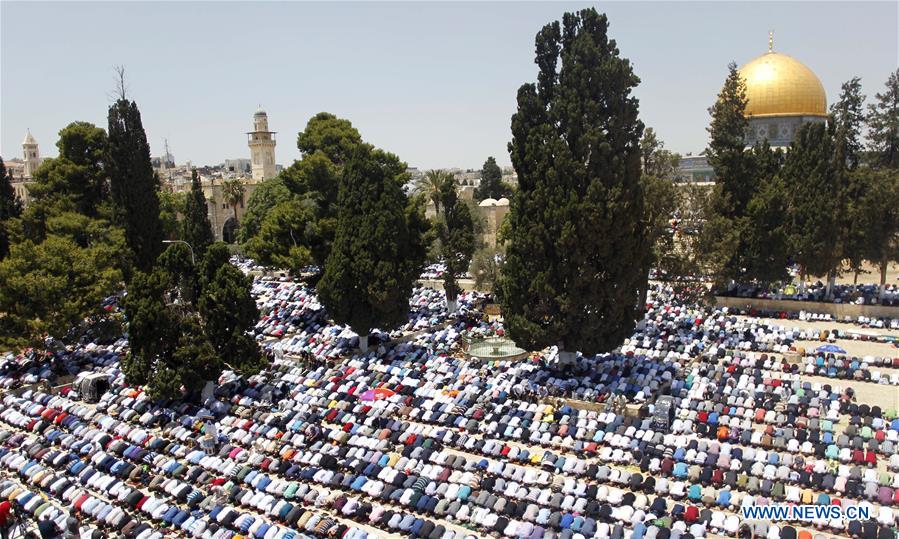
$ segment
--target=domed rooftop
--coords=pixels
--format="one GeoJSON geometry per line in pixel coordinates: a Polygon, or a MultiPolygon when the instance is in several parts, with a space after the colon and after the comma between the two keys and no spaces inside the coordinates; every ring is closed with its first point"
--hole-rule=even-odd
{"type": "Polygon", "coordinates": [[[773,44],[769,44],[769,51],[744,65],[738,70],[745,80],[747,102],[745,113],[747,117],[800,116],[826,116],[826,95],[820,80],[808,67],[790,56],[773,51],[773,44]]]}
{"type": "Polygon", "coordinates": [[[496,206],[498,201],[492,198],[486,198],[480,202],[478,206],[483,207],[496,206]]]}
{"type": "Polygon", "coordinates": [[[503,197],[497,200],[496,203],[497,206],[509,206],[510,202],[508,198],[503,197]]]}
{"type": "Polygon", "coordinates": [[[254,116],[265,116],[266,114],[266,112],[261,106],[255,111],[254,116]]]}

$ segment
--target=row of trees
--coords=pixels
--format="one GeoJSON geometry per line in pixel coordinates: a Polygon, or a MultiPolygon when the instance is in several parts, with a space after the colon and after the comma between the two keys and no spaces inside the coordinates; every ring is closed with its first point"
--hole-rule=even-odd
{"type": "Polygon", "coordinates": [[[469,207],[458,199],[452,175],[434,171],[428,174],[429,189],[410,196],[403,190],[409,179],[405,164],[396,156],[365,143],[350,122],[328,113],[319,113],[311,119],[297,138],[302,157],[276,178],[260,185],[252,194],[240,233],[241,241],[247,253],[265,266],[288,269],[300,275],[310,266],[318,266],[322,271],[310,277],[330,315],[336,322],[349,325],[359,334],[361,349],[367,349],[367,336],[374,328],[389,328],[401,324],[408,317],[408,299],[430,250],[438,252],[451,269],[447,274],[448,301],[453,309],[458,291],[453,275],[467,269],[475,244],[474,222],[469,207]],[[425,220],[423,207],[431,199],[437,210],[433,223],[425,220]]]}
{"type": "Polygon", "coordinates": [[[109,109],[107,131],[86,122],[75,122],[60,130],[59,157],[45,160],[35,172],[29,190],[32,200],[24,212],[11,187],[11,178],[1,169],[0,203],[0,346],[10,349],[44,345],[46,338],[78,337],[80,331],[108,314],[101,308],[105,298],[124,292],[122,302],[131,347],[122,365],[129,383],[146,384],[152,396],[168,398],[182,397],[201,388],[203,381],[215,379],[226,366],[242,373],[257,372],[263,361],[251,331],[258,317],[248,278],[229,262],[229,252],[223,244],[213,244],[206,203],[195,172],[191,192],[175,210],[171,204],[160,207],[160,182],[151,166],[149,149],[137,104],[127,99],[120,83],[120,96],[109,109]],[[179,237],[189,244],[177,243],[164,250],[164,238],[179,237]]]}
{"type": "Polygon", "coordinates": [[[899,145],[899,71],[890,75],[885,93],[877,95],[866,116],[858,77],[843,84],[839,100],[832,105],[828,121],[803,124],[788,152],[772,149],[765,141],[747,149],[743,140],[749,123],[744,115],[746,103],[745,84],[734,63],[716,103],[711,109],[710,142],[707,155],[718,179],[709,199],[698,249],[706,271],[723,282],[775,282],[787,279],[787,266],[798,263],[802,284],[807,275],[827,275],[829,297],[836,276],[843,271],[859,271],[863,261],[870,261],[880,269],[882,287],[889,264],[899,258],[897,211],[899,207],[899,179],[896,152],[899,145]],[[870,150],[865,153],[861,134],[867,123],[870,150]]]}
{"type": "MultiPolygon", "coordinates": [[[[633,326],[645,291],[650,266],[664,257],[652,248],[667,232],[675,198],[672,181],[677,160],[648,129],[645,138],[632,88],[640,81],[607,34],[608,20],[593,9],[566,15],[562,23],[549,24],[537,35],[538,84],[525,84],[519,92],[510,152],[520,182],[503,235],[508,245],[498,289],[511,336],[530,349],[557,344],[566,356],[577,350],[591,353],[615,347],[633,326]]],[[[325,267],[317,291],[332,317],[365,337],[371,328],[393,326],[406,320],[408,297],[430,242],[447,267],[445,285],[451,309],[458,291],[454,275],[469,268],[476,245],[475,220],[470,208],[459,200],[452,174],[431,170],[417,187],[418,196],[408,197],[402,192],[406,167],[393,156],[367,146],[348,122],[322,113],[312,119],[297,140],[303,157],[274,182],[255,191],[241,232],[248,252],[264,264],[300,271],[309,263],[325,267]],[[428,227],[420,212],[426,201],[432,201],[436,217],[428,227]]],[[[495,160],[488,158],[477,198],[509,196],[495,160]]],[[[500,266],[497,254],[481,254],[485,273],[497,273],[500,266]]]]}

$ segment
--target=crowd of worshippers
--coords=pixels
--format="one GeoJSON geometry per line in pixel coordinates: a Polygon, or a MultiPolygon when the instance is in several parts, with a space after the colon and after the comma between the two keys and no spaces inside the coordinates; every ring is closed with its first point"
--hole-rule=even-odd
{"type": "Polygon", "coordinates": [[[899,422],[894,411],[867,404],[852,375],[836,373],[831,384],[804,382],[802,369],[781,359],[799,330],[761,324],[714,309],[679,302],[662,286],[651,291],[646,320],[617,352],[589,357],[578,356],[573,367],[561,367],[555,349],[523,361],[476,365],[459,356],[460,340],[469,335],[494,333],[501,326],[477,316],[449,317],[431,292],[417,293],[411,305],[407,340],[384,340],[366,354],[354,353],[347,328],[329,325],[312,293],[296,283],[256,279],[262,316],[259,334],[273,364],[259,375],[240,380],[228,372],[213,397],[204,402],[154,402],[139,388],[126,386],[119,365],[123,342],[79,347],[75,352],[83,366],[108,374],[112,382],[96,406],[84,403],[76,389],[52,395],[39,389],[4,394],[0,411],[0,499],[14,500],[37,522],[53,521],[60,530],[75,516],[83,538],[95,534],[145,539],[169,536],[218,538],[375,537],[382,533],[435,539],[491,536],[525,538],[695,539],[714,534],[736,537],[750,532],[768,539],[808,539],[823,533],[870,539],[895,539],[899,508],[899,422]],[[776,503],[866,505],[873,518],[863,522],[832,521],[740,523],[739,507],[776,503]],[[653,425],[654,405],[661,395],[676,403],[670,426],[653,425]],[[292,351],[330,360],[303,363],[275,351],[287,341],[292,351]],[[214,431],[216,444],[203,447],[198,440],[214,431]],[[578,407],[580,401],[606,406],[604,410],[578,407]]]}
{"type": "Polygon", "coordinates": [[[882,298],[879,284],[837,284],[833,285],[830,298],[827,297],[827,288],[826,283],[819,281],[807,284],[804,291],[797,285],[773,286],[754,284],[732,284],[728,288],[716,291],[716,295],[750,298],[820,302],[829,302],[847,304],[895,306],[899,306],[899,284],[886,284],[882,298]]]}

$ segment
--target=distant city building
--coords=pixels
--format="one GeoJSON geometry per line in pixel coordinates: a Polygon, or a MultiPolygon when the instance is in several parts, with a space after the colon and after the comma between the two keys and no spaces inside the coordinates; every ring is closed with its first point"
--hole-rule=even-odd
{"type": "Polygon", "coordinates": [[[251,159],[245,158],[238,158],[234,159],[225,159],[223,167],[225,171],[237,174],[251,174],[252,170],[252,163],[251,159]]]}
{"type": "MultiPolygon", "coordinates": [[[[198,169],[202,189],[207,205],[207,213],[214,236],[217,241],[225,241],[232,244],[236,239],[236,233],[247,209],[249,199],[256,187],[264,181],[249,177],[229,178],[230,174],[217,167],[215,168],[205,167],[202,171],[198,169]],[[242,200],[237,204],[236,208],[228,204],[224,195],[224,182],[230,179],[236,179],[244,185],[245,192],[242,200]]],[[[185,179],[181,179],[169,185],[173,192],[189,192],[191,188],[190,175],[185,179]]]]}
{"type": "Polygon", "coordinates": [[[678,181],[684,183],[699,183],[714,182],[715,178],[714,169],[709,165],[707,157],[703,155],[694,156],[689,155],[681,157],[678,167],[678,181]]]}
{"type": "Polygon", "coordinates": [[[23,153],[23,159],[15,158],[3,162],[8,172],[12,177],[12,186],[16,196],[22,201],[23,205],[27,205],[31,199],[27,186],[33,183],[33,175],[43,161],[40,155],[39,146],[29,129],[22,143],[23,153]]]}
{"type": "Polygon", "coordinates": [[[275,132],[269,131],[267,113],[260,107],[254,114],[254,130],[248,133],[248,143],[251,153],[251,172],[253,179],[264,180],[275,177],[277,173],[275,161],[275,132]]]}
{"type": "MultiPolygon", "coordinates": [[[[248,202],[256,187],[265,181],[275,177],[283,167],[275,164],[274,148],[275,148],[274,132],[269,131],[267,113],[259,108],[254,114],[254,131],[248,132],[249,138],[248,143],[251,155],[250,159],[244,158],[226,159],[222,165],[198,167],[197,171],[207,205],[207,213],[214,236],[216,240],[231,243],[236,242],[236,233],[248,207],[248,202]],[[229,180],[238,180],[243,184],[245,191],[243,197],[236,206],[232,206],[224,198],[224,183],[229,180]]],[[[177,166],[167,171],[171,179],[167,186],[174,192],[185,192],[191,189],[192,167],[177,166]]]]}

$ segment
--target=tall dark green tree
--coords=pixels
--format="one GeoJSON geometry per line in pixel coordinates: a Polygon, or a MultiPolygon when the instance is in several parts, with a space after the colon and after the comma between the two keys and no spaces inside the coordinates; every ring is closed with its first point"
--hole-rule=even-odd
{"type": "Polygon", "coordinates": [[[129,327],[129,339],[130,349],[122,364],[127,383],[146,385],[151,397],[168,399],[179,398],[199,391],[207,380],[212,380],[220,374],[222,367],[220,359],[206,337],[196,313],[187,305],[174,302],[172,295],[175,287],[172,274],[158,266],[151,273],[135,272],[130,283],[128,293],[123,302],[129,327]]]}
{"type": "Polygon", "coordinates": [[[728,66],[729,73],[715,103],[709,110],[712,120],[709,128],[710,140],[706,153],[709,163],[715,171],[716,181],[709,204],[709,213],[701,242],[705,264],[719,281],[731,281],[744,278],[746,265],[745,250],[741,244],[744,230],[748,225],[747,211],[751,200],[758,189],[757,177],[751,166],[751,160],[746,151],[745,136],[748,124],[744,114],[747,101],[745,83],[734,62],[728,66]]]}
{"type": "Polygon", "coordinates": [[[781,281],[788,277],[787,267],[790,260],[787,225],[787,202],[784,195],[785,191],[784,182],[780,175],[785,156],[781,150],[772,148],[766,140],[758,143],[746,152],[748,165],[758,189],[750,199],[742,225],[739,245],[742,266],[741,279],[763,283],[771,283],[781,281]]]}
{"type": "Polygon", "coordinates": [[[729,73],[714,105],[709,110],[712,120],[708,130],[710,138],[706,153],[709,164],[715,169],[716,183],[722,186],[722,198],[718,212],[732,219],[744,216],[748,205],[757,189],[757,183],[751,168],[746,151],[745,135],[748,127],[748,121],[744,115],[747,102],[745,83],[734,62],[728,65],[729,73]]]}
{"type": "Polygon", "coordinates": [[[4,259],[9,252],[10,243],[9,234],[7,230],[7,224],[13,219],[18,217],[21,213],[21,202],[15,193],[12,183],[12,173],[8,172],[1,158],[0,161],[0,260],[4,259]]]}
{"type": "Polygon", "coordinates": [[[545,26],[536,36],[537,84],[525,84],[518,90],[518,109],[512,119],[512,140],[508,147],[520,183],[509,213],[511,232],[501,283],[502,308],[510,335],[526,348],[535,349],[558,344],[566,363],[577,349],[589,355],[613,349],[633,330],[638,311],[638,301],[648,281],[643,270],[651,251],[643,221],[644,197],[640,180],[640,140],[644,124],[638,120],[638,101],[631,92],[639,82],[628,60],[620,55],[616,42],[608,36],[608,19],[588,8],[545,26]]]}
{"type": "Polygon", "coordinates": [[[184,240],[193,247],[195,257],[201,257],[205,254],[206,250],[214,241],[211,224],[208,217],[208,207],[197,171],[195,168],[192,172],[192,181],[191,190],[186,199],[184,217],[182,223],[183,231],[182,235],[184,240]]]}
{"type": "MultiPolygon", "coordinates": [[[[840,97],[831,107],[830,121],[833,126],[834,152],[832,164],[837,181],[837,190],[834,194],[837,203],[836,212],[832,217],[838,222],[839,234],[834,249],[838,250],[842,259],[849,260],[852,270],[858,271],[861,245],[852,235],[858,230],[852,223],[853,213],[850,209],[863,198],[866,186],[855,181],[861,177],[852,173],[858,166],[861,160],[863,148],[861,134],[865,120],[863,105],[865,98],[861,93],[861,83],[857,76],[842,84],[840,97]]],[[[828,294],[834,284],[838,268],[834,268],[828,275],[828,294]]]]}
{"type": "Polygon", "coordinates": [[[128,247],[133,253],[136,268],[145,272],[150,271],[162,249],[163,231],[159,216],[159,201],[158,197],[159,181],[152,168],[149,148],[137,104],[122,97],[109,108],[108,119],[109,149],[107,163],[112,198],[115,205],[116,220],[123,226],[128,247]]]}
{"type": "Polygon", "coordinates": [[[868,104],[868,113],[867,117],[869,146],[873,159],[873,165],[880,168],[899,169],[899,68],[888,77],[884,92],[875,94],[875,103],[868,104]]]}
{"type": "Polygon", "coordinates": [[[358,146],[344,168],[339,187],[337,229],[332,248],[325,264],[324,273],[318,284],[318,294],[329,313],[337,323],[349,325],[360,337],[360,348],[367,351],[367,336],[373,328],[391,328],[407,320],[409,298],[424,261],[426,248],[422,235],[425,224],[420,206],[410,204],[402,188],[407,180],[406,165],[394,155],[364,144],[358,146]]]}
{"type": "MultiPolygon", "coordinates": [[[[243,375],[257,374],[263,366],[262,357],[254,336],[250,333],[259,318],[259,311],[249,289],[253,281],[238,269],[226,261],[218,266],[211,278],[205,280],[199,300],[199,312],[202,318],[206,335],[224,365],[243,375]]],[[[213,259],[207,271],[216,263],[213,259]]],[[[210,257],[217,258],[214,253],[210,257]]]]}
{"type": "Polygon", "coordinates": [[[899,170],[879,168],[861,167],[853,172],[855,182],[865,186],[863,196],[855,206],[852,220],[859,231],[855,238],[859,243],[861,256],[879,269],[880,287],[879,296],[882,301],[886,288],[887,271],[891,263],[899,262],[899,170]]]}
{"type": "Polygon", "coordinates": [[[480,201],[489,198],[497,199],[511,196],[512,191],[510,187],[502,181],[502,172],[494,157],[490,155],[485,162],[481,171],[481,178],[480,183],[475,190],[474,196],[477,201],[480,201]]]}
{"type": "Polygon", "coordinates": [[[863,148],[861,133],[865,123],[864,103],[865,97],[861,92],[860,77],[854,77],[842,84],[840,96],[837,102],[833,103],[830,110],[831,119],[835,127],[835,144],[843,146],[842,152],[845,157],[846,168],[853,170],[860,164],[863,148]]]}
{"type": "Polygon", "coordinates": [[[469,208],[466,204],[459,200],[454,179],[451,175],[442,179],[439,193],[440,205],[443,209],[442,216],[437,216],[437,237],[440,247],[440,253],[446,267],[444,275],[444,287],[449,313],[456,311],[459,288],[456,275],[468,270],[475,247],[474,225],[469,208]]]}
{"type": "Polygon", "coordinates": [[[833,135],[831,129],[823,123],[804,124],[798,131],[785,160],[782,174],[786,194],[789,198],[788,232],[791,249],[799,266],[803,283],[806,275],[827,275],[841,262],[841,256],[836,247],[839,236],[839,222],[833,218],[838,212],[838,202],[835,195],[839,187],[833,164],[833,135]]]}

